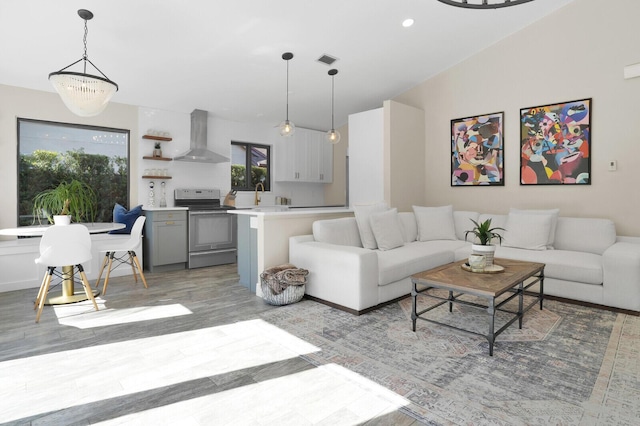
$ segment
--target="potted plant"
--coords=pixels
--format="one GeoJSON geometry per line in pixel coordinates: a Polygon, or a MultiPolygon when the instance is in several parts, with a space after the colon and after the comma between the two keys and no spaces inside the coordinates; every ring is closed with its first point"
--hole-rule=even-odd
{"type": "Polygon", "coordinates": [[[162,157],[162,153],[161,146],[160,142],[155,142],[153,153],[153,157],[162,157]]]}
{"type": "Polygon", "coordinates": [[[485,266],[493,265],[493,260],[496,247],[490,243],[493,239],[497,239],[501,244],[502,240],[502,236],[495,231],[501,230],[505,230],[504,228],[498,227],[491,228],[492,219],[488,219],[480,223],[472,219],[470,220],[474,223],[474,228],[465,232],[465,242],[469,234],[473,234],[479,243],[473,243],[472,248],[473,253],[485,256],[485,266]]]}
{"type": "Polygon", "coordinates": [[[89,221],[93,221],[97,213],[97,197],[94,191],[90,186],[83,182],[74,179],[69,182],[63,181],[57,187],[43,191],[36,195],[33,201],[33,212],[34,216],[39,218],[43,216],[47,217],[49,223],[53,223],[68,224],[72,217],[76,222],[89,221]],[[63,216],[56,219],[55,216],[63,216]]]}

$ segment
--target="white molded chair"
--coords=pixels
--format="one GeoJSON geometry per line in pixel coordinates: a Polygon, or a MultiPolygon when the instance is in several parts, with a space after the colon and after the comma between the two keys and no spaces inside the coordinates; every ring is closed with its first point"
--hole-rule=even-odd
{"type": "Polygon", "coordinates": [[[107,268],[102,294],[105,295],[108,284],[110,272],[122,264],[127,264],[131,265],[135,282],[137,283],[137,279],[136,268],[139,273],[145,288],[148,288],[146,280],[141,266],[134,249],[139,245],[142,237],[142,232],[146,218],[145,216],[139,216],[132,227],[130,239],[103,243],[100,247],[100,252],[106,253],[102,263],[96,283],[96,287],[98,287],[105,267],[107,268]],[[127,252],[119,257],[115,256],[116,252],[127,252]],[[118,262],[114,268],[113,265],[114,260],[118,262]]]}
{"type": "Polygon", "coordinates": [[[78,224],[63,226],[51,226],[43,234],[39,247],[40,257],[36,259],[34,263],[45,265],[47,269],[34,304],[34,309],[37,308],[36,323],[38,323],[52,279],[54,275],[66,281],[71,280],[72,285],[76,268],[80,276],[83,287],[88,299],[92,301],[96,312],[98,307],[82,265],[92,259],[90,234],[86,226],[78,224]],[[55,271],[60,266],[61,272],[55,271]]]}

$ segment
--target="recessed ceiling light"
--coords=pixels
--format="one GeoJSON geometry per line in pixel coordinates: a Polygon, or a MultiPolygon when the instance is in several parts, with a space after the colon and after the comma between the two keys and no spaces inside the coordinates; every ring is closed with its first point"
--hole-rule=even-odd
{"type": "Polygon", "coordinates": [[[414,23],[414,19],[408,18],[409,19],[405,19],[402,23],[402,26],[406,28],[411,27],[414,23]]]}

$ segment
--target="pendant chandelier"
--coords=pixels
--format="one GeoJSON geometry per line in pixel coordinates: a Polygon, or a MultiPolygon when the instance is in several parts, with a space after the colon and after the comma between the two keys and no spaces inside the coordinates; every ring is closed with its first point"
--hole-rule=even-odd
{"type": "Polygon", "coordinates": [[[93,18],[92,12],[84,9],[79,9],[77,14],[85,21],[84,26],[84,54],[82,58],[58,71],[49,74],[49,79],[69,110],[78,116],[87,117],[95,116],[101,113],[106,107],[112,97],[118,89],[118,85],[112,81],[103,73],[88,59],[87,52],[87,36],[88,32],[87,21],[93,18]],[[67,69],[80,62],[83,61],[83,73],[68,71],[67,69]],[[87,62],[102,75],[100,76],[87,74],[87,62]]]}
{"type": "Polygon", "coordinates": [[[334,125],[334,76],[338,73],[338,69],[332,69],[327,72],[331,77],[332,88],[331,93],[331,130],[326,133],[326,137],[328,141],[333,144],[339,143],[341,136],[339,132],[335,130],[334,125]]]}
{"type": "Polygon", "coordinates": [[[289,91],[289,60],[293,59],[293,55],[290,51],[282,54],[282,59],[286,61],[287,66],[286,83],[286,117],[285,121],[281,122],[279,126],[280,134],[285,137],[291,137],[295,132],[295,126],[289,119],[288,113],[289,111],[288,99],[289,91]]]}
{"type": "Polygon", "coordinates": [[[529,2],[534,0],[466,0],[465,0],[437,0],[443,3],[449,5],[463,8],[476,9],[495,9],[504,7],[513,6],[529,2]]]}

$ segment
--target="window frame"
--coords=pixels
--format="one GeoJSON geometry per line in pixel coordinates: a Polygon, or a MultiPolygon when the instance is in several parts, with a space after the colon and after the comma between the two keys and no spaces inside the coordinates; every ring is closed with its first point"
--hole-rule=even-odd
{"type": "MultiPolygon", "coordinates": [[[[16,196],[17,200],[16,215],[18,226],[29,226],[27,225],[21,225],[20,205],[21,197],[21,181],[20,177],[21,169],[20,165],[22,153],[21,148],[22,137],[21,132],[21,123],[33,123],[41,125],[51,126],[74,129],[87,130],[97,132],[110,133],[126,135],[126,177],[123,179],[126,183],[126,199],[117,201],[125,203],[126,207],[130,204],[131,188],[131,132],[129,129],[115,128],[110,127],[53,121],[36,119],[21,117],[16,117],[16,196]]],[[[110,220],[113,220],[113,206],[106,208],[104,205],[102,209],[105,215],[109,213],[110,220]]],[[[106,156],[111,159],[119,157],[104,154],[100,154],[106,156]]],[[[85,148],[87,144],[78,146],[78,148],[85,148]]],[[[70,150],[65,151],[56,151],[64,154],[70,150]]],[[[100,193],[98,189],[98,198],[100,198],[100,193]]],[[[97,215],[100,215],[100,210],[97,215]]]]}
{"type": "MultiPolygon", "coordinates": [[[[232,150],[232,155],[233,157],[233,146],[240,146],[245,147],[245,158],[244,162],[245,170],[245,181],[248,184],[244,186],[233,186],[233,179],[231,179],[231,189],[238,191],[249,191],[253,192],[257,188],[249,186],[251,179],[251,156],[252,148],[262,149],[266,149],[266,158],[267,164],[266,179],[263,183],[264,187],[264,191],[271,191],[271,176],[272,172],[271,151],[272,147],[271,145],[248,142],[237,141],[231,140],[232,150]]],[[[234,163],[232,157],[231,167],[232,171],[234,163]]]]}

